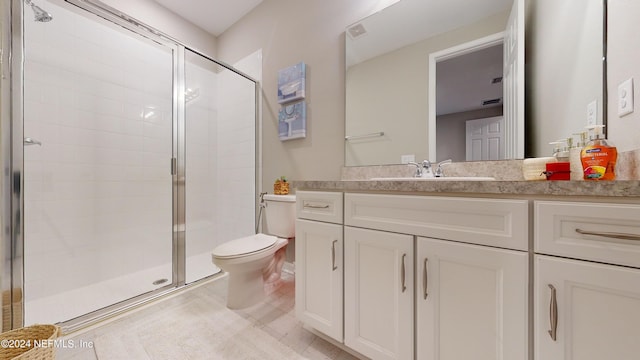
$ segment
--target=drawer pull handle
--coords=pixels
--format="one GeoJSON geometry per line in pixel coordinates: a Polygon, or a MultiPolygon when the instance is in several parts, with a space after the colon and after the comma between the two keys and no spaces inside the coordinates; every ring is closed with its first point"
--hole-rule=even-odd
{"type": "Polygon", "coordinates": [[[423,271],[423,291],[424,299],[426,300],[428,296],[428,271],[427,266],[428,262],[428,258],[425,258],[424,260],[423,271]]]}
{"type": "Polygon", "coordinates": [[[635,240],[640,241],[640,235],[630,234],[626,233],[606,232],[601,232],[587,231],[577,228],[576,227],[575,232],[576,232],[583,235],[593,235],[597,236],[608,237],[617,239],[630,240],[635,240]]]}
{"type": "Polygon", "coordinates": [[[332,258],[332,271],[333,271],[337,270],[336,261],[336,251],[335,246],[338,241],[339,240],[333,240],[332,245],[332,250],[331,254],[332,258]]]}
{"type": "Polygon", "coordinates": [[[552,340],[556,342],[557,334],[558,310],[557,306],[557,302],[556,289],[553,285],[550,284],[548,285],[551,290],[550,309],[549,307],[550,319],[550,324],[551,328],[548,332],[552,340]]]}
{"type": "Polygon", "coordinates": [[[308,204],[304,204],[303,208],[320,209],[328,209],[329,207],[329,205],[318,205],[308,204]]]}
{"type": "Polygon", "coordinates": [[[403,294],[406,290],[406,283],[405,285],[406,277],[405,262],[406,254],[403,254],[402,259],[401,276],[402,292],[403,294]]]}

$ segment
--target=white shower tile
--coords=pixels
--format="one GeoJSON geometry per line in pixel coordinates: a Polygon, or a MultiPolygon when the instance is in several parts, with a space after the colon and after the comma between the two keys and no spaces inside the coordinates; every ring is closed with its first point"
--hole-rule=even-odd
{"type": "Polygon", "coordinates": [[[95,173],[95,179],[98,181],[117,181],[122,179],[122,175],[120,172],[120,168],[115,165],[111,165],[97,164],[93,166],[95,173]]]}

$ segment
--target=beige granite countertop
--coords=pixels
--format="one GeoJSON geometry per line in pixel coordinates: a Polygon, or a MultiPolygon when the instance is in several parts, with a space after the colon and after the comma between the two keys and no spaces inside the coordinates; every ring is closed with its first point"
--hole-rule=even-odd
{"type": "Polygon", "coordinates": [[[447,180],[425,181],[402,180],[398,181],[345,180],[335,181],[320,181],[304,180],[302,181],[292,181],[292,187],[298,190],[361,192],[381,192],[416,193],[435,194],[441,193],[518,195],[531,196],[578,196],[601,197],[640,197],[640,180],[592,181],[451,181],[447,180]]]}
{"type": "Polygon", "coordinates": [[[292,182],[292,188],[301,190],[360,192],[430,194],[443,194],[487,196],[523,197],[534,198],[549,196],[558,197],[612,198],[622,202],[628,197],[634,203],[640,199],[640,149],[619,154],[616,176],[618,180],[612,181],[584,181],[580,180],[564,181],[525,181],[523,174],[523,160],[515,160],[466,162],[446,164],[443,168],[444,176],[457,177],[494,177],[496,181],[467,181],[439,179],[426,181],[410,179],[415,171],[415,167],[406,165],[387,165],[343,167],[341,176],[342,180],[326,181],[301,180],[292,182]],[[396,177],[409,178],[406,180],[384,180],[374,181],[368,179],[396,177]]]}

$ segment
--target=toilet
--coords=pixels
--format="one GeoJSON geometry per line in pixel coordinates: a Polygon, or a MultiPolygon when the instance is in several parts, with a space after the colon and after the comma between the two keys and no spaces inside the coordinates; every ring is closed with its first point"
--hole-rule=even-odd
{"type": "Polygon", "coordinates": [[[227,307],[231,309],[239,309],[251,306],[263,300],[266,295],[266,289],[272,291],[279,285],[281,272],[285,259],[285,248],[288,243],[295,235],[295,195],[276,195],[266,194],[263,198],[265,202],[263,227],[265,232],[229,241],[217,246],[212,252],[212,259],[214,264],[229,274],[227,300],[227,307]]]}

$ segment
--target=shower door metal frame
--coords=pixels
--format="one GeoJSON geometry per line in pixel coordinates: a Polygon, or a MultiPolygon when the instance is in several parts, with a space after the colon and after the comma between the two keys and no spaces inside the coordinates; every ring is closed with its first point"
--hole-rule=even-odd
{"type": "MultiPolygon", "coordinates": [[[[24,116],[23,110],[24,42],[23,26],[24,16],[22,0],[2,1],[3,18],[2,45],[2,70],[0,118],[0,159],[3,172],[0,194],[2,201],[0,252],[3,256],[2,267],[10,272],[0,271],[0,290],[10,293],[10,299],[20,295],[20,301],[10,306],[3,305],[3,311],[10,311],[11,329],[24,326],[24,257],[24,195],[23,191],[24,181],[24,136],[23,132],[24,116]]],[[[185,48],[253,82],[255,89],[255,150],[256,156],[254,198],[255,206],[261,183],[261,166],[259,117],[260,113],[259,82],[229,65],[216,60],[201,52],[97,0],[63,0],[68,3],[172,50],[173,63],[172,114],[172,158],[167,160],[167,168],[172,174],[173,229],[172,234],[172,283],[152,291],[61,323],[63,331],[67,332],[91,325],[108,317],[117,315],[199,282],[186,284],[185,191],[186,138],[185,117],[185,48]]],[[[254,213],[254,224],[258,221],[254,213]]]]}
{"type": "Polygon", "coordinates": [[[2,301],[8,300],[10,304],[2,304],[3,319],[7,318],[9,327],[4,331],[22,326],[24,273],[23,264],[23,196],[22,192],[23,182],[23,121],[23,50],[21,46],[23,35],[22,31],[23,11],[22,2],[12,1],[4,1],[2,11],[2,97],[0,121],[2,174],[2,191],[1,195],[2,203],[2,272],[1,279],[2,301]],[[14,123],[11,119],[21,119],[18,123],[14,123]],[[18,303],[14,305],[15,298],[19,299],[18,303]],[[9,273],[4,273],[7,268],[9,273]],[[14,312],[15,307],[19,308],[14,312]]]}

